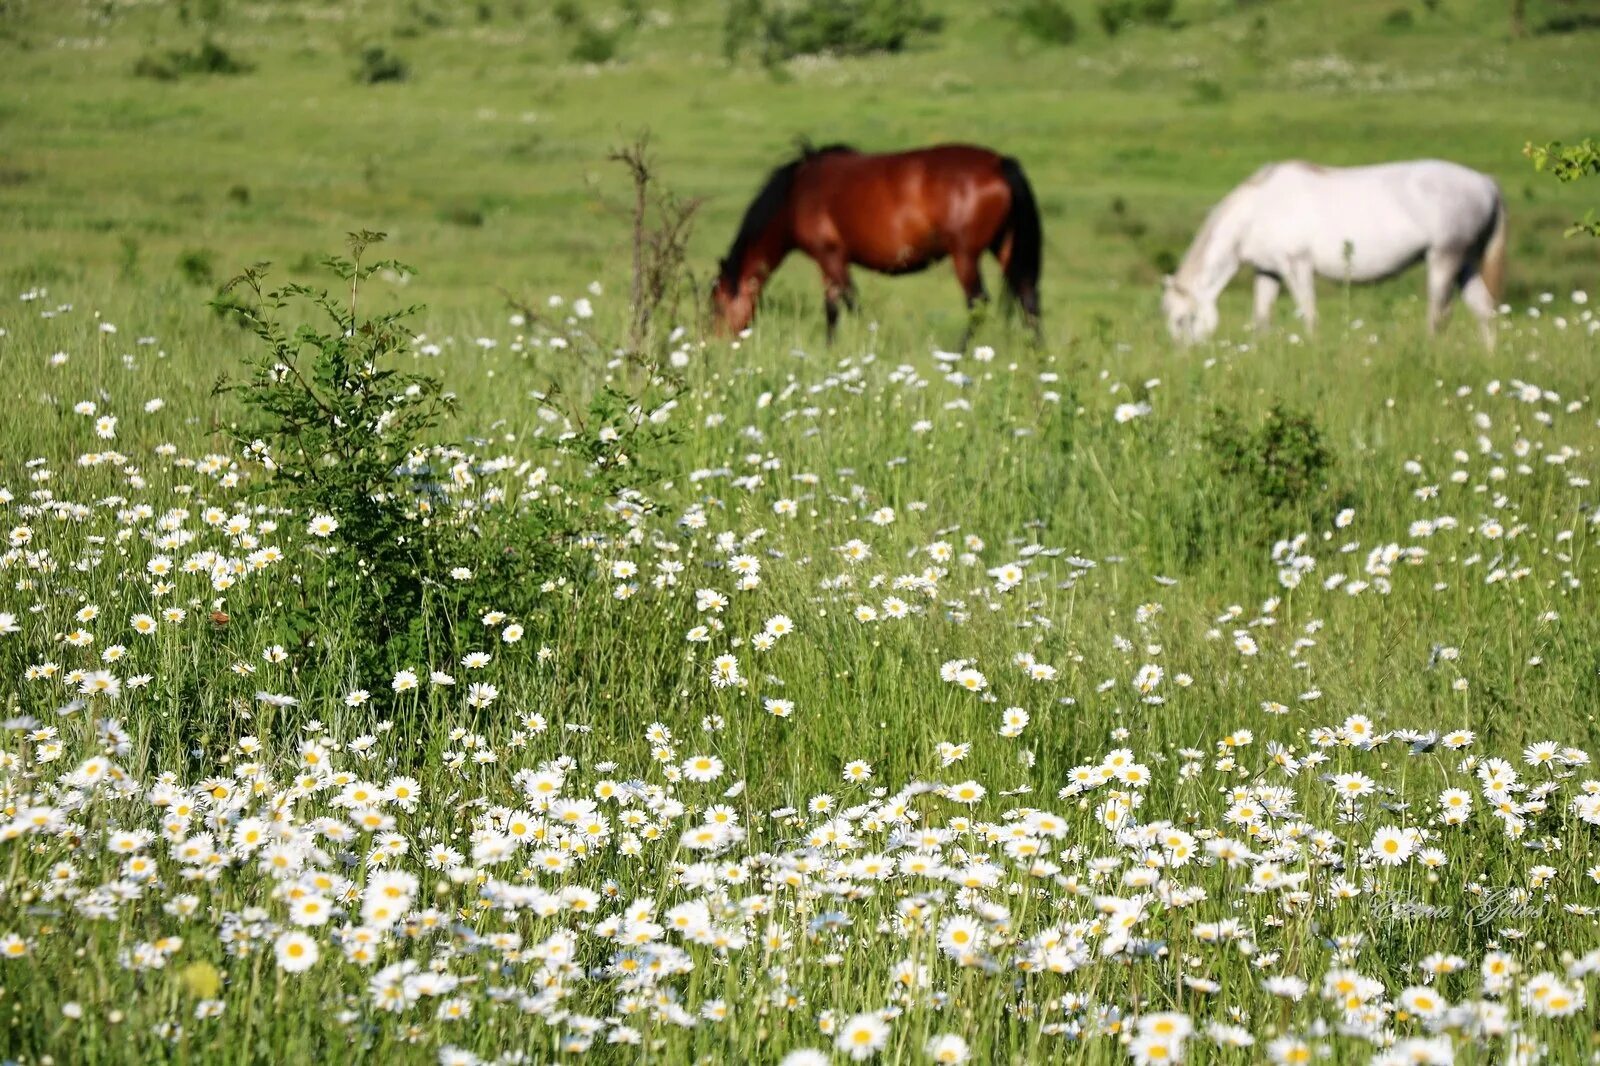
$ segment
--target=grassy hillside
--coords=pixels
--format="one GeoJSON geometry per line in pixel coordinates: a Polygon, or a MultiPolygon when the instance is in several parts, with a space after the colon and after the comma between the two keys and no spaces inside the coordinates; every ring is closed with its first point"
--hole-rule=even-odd
{"type": "MultiPolygon", "coordinates": [[[[1442,155],[1495,173],[1514,207],[1512,295],[1567,288],[1594,275],[1595,251],[1556,235],[1585,196],[1531,175],[1519,151],[1525,141],[1589,134],[1600,87],[1593,32],[1535,33],[1514,41],[1499,0],[1179,1],[1171,27],[1134,26],[1107,37],[1088,2],[1067,0],[1080,26],[1075,43],[1053,48],[1022,32],[1006,0],[931,5],[944,26],[899,54],[846,59],[802,58],[766,71],[748,54],[732,65],[723,58],[723,4],[646,4],[636,29],[617,29],[616,58],[600,66],[573,61],[579,31],[564,26],[555,5],[487,0],[481,3],[68,3],[10,0],[0,12],[5,155],[0,204],[10,222],[0,268],[11,287],[60,280],[154,284],[177,280],[180,256],[223,275],[258,257],[292,263],[362,225],[390,230],[403,257],[425,268],[414,294],[435,307],[481,307],[497,288],[534,291],[588,277],[617,280],[625,228],[599,202],[623,189],[605,151],[646,127],[653,133],[666,180],[705,204],[694,246],[700,270],[708,272],[760,178],[804,136],[883,149],[951,139],[993,144],[1023,159],[1040,193],[1047,219],[1047,310],[1056,318],[1152,304],[1151,286],[1211,203],[1265,160],[1297,156],[1335,164],[1442,155]],[[133,72],[208,39],[250,71],[156,80],[133,72]],[[406,80],[358,84],[359,54],[374,45],[402,59],[406,80]]],[[[867,281],[870,308],[953,316],[954,281],[941,271],[895,286],[867,281]]],[[[777,296],[818,302],[810,266],[791,266],[777,296]]],[[[594,27],[624,26],[624,8],[606,0],[582,8],[594,27]]],[[[1536,30],[1575,5],[1533,0],[1527,22],[1536,30]]]]}

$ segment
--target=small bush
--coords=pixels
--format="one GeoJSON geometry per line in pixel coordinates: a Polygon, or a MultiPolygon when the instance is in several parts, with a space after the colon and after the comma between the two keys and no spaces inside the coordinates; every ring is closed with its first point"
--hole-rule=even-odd
{"type": "Polygon", "coordinates": [[[574,0],[560,0],[552,6],[552,15],[558,24],[565,29],[574,29],[588,22],[582,6],[574,0]]]}
{"type": "Polygon", "coordinates": [[[1077,20],[1062,0],[1023,0],[1011,8],[1007,13],[1025,35],[1048,45],[1059,46],[1071,45],[1076,39],[1079,31],[1077,20]]]}
{"type": "Polygon", "coordinates": [[[1276,404],[1261,424],[1253,429],[1247,428],[1236,413],[1220,407],[1202,438],[1222,474],[1248,486],[1260,501],[1275,508],[1304,501],[1322,491],[1335,457],[1323,441],[1323,434],[1310,415],[1276,404]]]}
{"type": "Polygon", "coordinates": [[[1412,29],[1416,22],[1415,16],[1411,8],[1399,7],[1389,11],[1384,18],[1382,24],[1385,29],[1392,32],[1402,32],[1412,29]]]}
{"type": "Polygon", "coordinates": [[[136,61],[132,72],[137,76],[172,82],[184,76],[224,76],[245,74],[254,69],[253,65],[238,58],[208,37],[193,50],[170,50],[160,53],[147,54],[136,61]]]}
{"type": "MultiPolygon", "coordinates": [[[[624,27],[605,29],[592,20],[583,7],[573,0],[560,0],[552,9],[552,14],[558,25],[574,36],[568,51],[569,58],[575,62],[590,64],[604,64],[616,58],[620,52],[625,32],[624,27]]],[[[642,14],[625,12],[625,27],[636,29],[642,21],[642,14]]]]}
{"type": "Polygon", "coordinates": [[[936,33],[942,27],[942,19],[925,11],[921,0],[798,0],[783,4],[771,4],[764,0],[738,0],[729,7],[724,27],[724,53],[731,59],[752,47],[769,63],[807,55],[855,56],[902,51],[918,38],[936,33]]]}
{"type": "Polygon", "coordinates": [[[1166,25],[1170,20],[1175,8],[1175,0],[1102,0],[1095,9],[1103,31],[1109,36],[1114,36],[1122,30],[1135,25],[1146,25],[1157,26],[1166,25]]]}
{"type": "Polygon", "coordinates": [[[1109,36],[1115,36],[1130,22],[1133,5],[1132,0],[1102,0],[1096,7],[1096,14],[1103,30],[1109,36]]]}
{"type": "Polygon", "coordinates": [[[214,279],[214,253],[209,249],[187,250],[179,256],[176,265],[181,276],[191,285],[211,285],[214,279]]]}
{"type": "Polygon", "coordinates": [[[217,393],[237,393],[248,415],[233,431],[245,454],[265,468],[287,503],[307,516],[329,515],[325,553],[338,576],[328,582],[327,599],[342,601],[372,623],[358,640],[365,670],[376,673],[394,653],[417,653],[427,622],[428,583],[451,564],[447,556],[448,523],[431,521],[430,489],[414,462],[452,404],[435,378],[392,369],[395,355],[409,350],[412,333],[405,325],[415,308],[358,318],[354,303],[361,283],[383,269],[406,269],[393,262],[363,263],[363,251],[382,234],[352,234],[351,257],[327,262],[350,288],[349,305],[324,291],[293,284],[272,291],[263,287],[264,268],[253,268],[228,284],[220,308],[238,314],[263,343],[263,353],[250,360],[251,378],[239,383],[218,382],[217,393]],[[304,318],[304,304],[324,315],[330,329],[290,322],[304,318]]]}
{"type": "Polygon", "coordinates": [[[1201,77],[1192,82],[1190,88],[1190,100],[1197,105],[1213,106],[1225,102],[1228,97],[1228,92],[1221,82],[1213,78],[1201,77]]]}
{"type": "Polygon", "coordinates": [[[919,35],[935,32],[942,23],[938,17],[925,13],[919,0],[810,0],[783,20],[781,36],[784,48],[790,55],[822,54],[855,55],[902,51],[910,41],[919,35]]]}
{"type": "Polygon", "coordinates": [[[344,296],[298,284],[266,289],[264,267],[252,268],[229,283],[212,306],[239,319],[261,342],[243,381],[217,383],[215,393],[236,395],[245,412],[228,430],[246,458],[266,475],[261,488],[308,520],[307,546],[325,565],[303,602],[285,605],[297,641],[314,642],[328,617],[360,617],[366,623],[349,637],[360,676],[386,676],[400,665],[430,658],[430,650],[451,646],[460,625],[476,624],[468,597],[503,605],[528,621],[553,609],[539,598],[543,582],[569,579],[587,558],[570,546],[624,501],[636,512],[649,506],[636,487],[656,476],[654,462],[674,433],[660,413],[673,409],[645,385],[634,394],[605,389],[579,414],[540,396],[551,412],[575,428],[553,446],[582,465],[563,486],[550,484],[546,467],[518,474],[497,493],[466,491],[488,475],[471,452],[436,439],[455,404],[436,376],[401,370],[412,350],[414,308],[357,313],[363,284],[379,273],[412,271],[394,260],[371,262],[364,255],[383,233],[352,233],[350,255],[325,261],[340,280],[344,296]]]}
{"type": "Polygon", "coordinates": [[[754,45],[758,46],[765,40],[767,24],[763,0],[729,0],[725,10],[723,28],[723,56],[729,63],[735,62],[742,52],[754,45]]]}
{"type": "Polygon", "coordinates": [[[357,82],[369,85],[391,82],[403,82],[410,78],[410,65],[401,57],[381,45],[368,45],[362,50],[354,76],[357,82]]]}
{"type": "Polygon", "coordinates": [[[437,215],[441,220],[450,224],[466,228],[478,228],[484,226],[485,218],[483,211],[478,207],[466,204],[453,204],[441,207],[437,215]]]}
{"type": "Polygon", "coordinates": [[[604,64],[615,59],[620,49],[621,33],[616,31],[607,31],[587,22],[578,28],[577,35],[569,52],[570,58],[576,62],[594,64],[604,64]]]}
{"type": "Polygon", "coordinates": [[[1600,11],[1577,11],[1558,13],[1550,16],[1541,22],[1534,30],[1536,35],[1563,35],[1600,30],[1600,11]]]}

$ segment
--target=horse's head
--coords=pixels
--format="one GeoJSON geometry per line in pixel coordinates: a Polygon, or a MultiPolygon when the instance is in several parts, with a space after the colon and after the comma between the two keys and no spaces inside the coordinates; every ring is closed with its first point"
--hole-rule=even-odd
{"type": "Polygon", "coordinates": [[[1186,288],[1170,275],[1163,277],[1162,307],[1170,335],[1180,343],[1197,343],[1208,339],[1217,328],[1218,314],[1215,302],[1201,298],[1186,288]]]}
{"type": "Polygon", "coordinates": [[[736,335],[749,325],[754,316],[760,283],[753,277],[741,278],[723,264],[712,290],[712,303],[714,322],[718,331],[727,336],[736,335]]]}

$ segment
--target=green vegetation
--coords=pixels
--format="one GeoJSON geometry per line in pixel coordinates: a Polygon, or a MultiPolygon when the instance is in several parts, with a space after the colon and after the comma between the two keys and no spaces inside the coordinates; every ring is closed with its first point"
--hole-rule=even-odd
{"type": "MultiPolygon", "coordinates": [[[[1583,140],[1600,80],[1587,31],[1547,32],[1563,5],[1529,0],[1518,37],[1501,2],[1178,0],[1105,23],[1089,0],[923,4],[924,29],[859,56],[853,42],[785,60],[775,52],[720,4],[190,2],[174,5],[0,1],[0,208],[11,222],[0,256],[0,700],[0,1058],[21,1063],[772,1062],[809,1047],[886,1062],[1126,1063],[1186,1045],[1188,1061],[1369,1063],[1378,1054],[1572,1063],[1593,1054],[1600,674],[1600,426],[1594,406],[1596,243],[1559,238],[1593,191],[1530,170],[1523,144],[1583,140]],[[1419,274],[1325,298],[1319,333],[1246,330],[1248,292],[1232,293],[1217,344],[1174,349],[1157,315],[1157,287],[1211,204],[1263,161],[1297,154],[1335,164],[1439,154],[1495,173],[1512,204],[1511,305],[1492,353],[1464,320],[1426,339],[1419,274]],[[949,272],[859,280],[863,305],[826,350],[815,270],[791,262],[745,338],[701,338],[698,300],[757,182],[803,136],[883,147],[966,138],[1022,158],[1046,212],[1044,343],[995,315],[971,352],[948,353],[965,316],[949,272]],[[139,77],[134,66],[200,35],[248,68],[223,76],[139,77]],[[355,255],[318,259],[353,231],[355,255]]],[[[1553,145],[1541,165],[1574,175],[1587,164],[1553,145]]]]}
{"type": "Polygon", "coordinates": [[[1320,493],[1326,489],[1325,477],[1335,460],[1312,416],[1276,405],[1269,410],[1261,424],[1253,429],[1247,428],[1235,412],[1220,408],[1203,438],[1224,477],[1242,479],[1261,501],[1277,508],[1292,504],[1315,508],[1320,493]]]}
{"type": "MultiPolygon", "coordinates": [[[[1568,146],[1553,142],[1542,146],[1528,145],[1526,151],[1538,171],[1550,173],[1562,182],[1572,182],[1588,177],[1600,175],[1600,144],[1587,138],[1580,143],[1568,146]]],[[[1600,223],[1591,207],[1582,220],[1574,224],[1568,231],[1569,236],[1581,233],[1600,237],[1600,223]]]]}
{"type": "Polygon", "coordinates": [[[1171,19],[1176,6],[1175,0],[1099,0],[1095,8],[1098,19],[1103,30],[1108,36],[1114,36],[1125,29],[1138,25],[1161,27],[1167,24],[1171,19]]]}
{"type": "Polygon", "coordinates": [[[188,75],[238,75],[247,73],[252,69],[251,65],[238,59],[209,38],[205,38],[193,51],[177,49],[158,54],[142,56],[132,68],[135,75],[163,81],[172,81],[188,75]]]}
{"type": "Polygon", "coordinates": [[[900,52],[939,31],[943,19],[927,13],[919,0],[731,0],[724,29],[724,54],[732,60],[748,50],[755,52],[768,65],[804,56],[848,57],[900,52]]]}
{"type": "Polygon", "coordinates": [[[361,50],[354,77],[359,84],[374,85],[390,82],[402,82],[410,78],[410,66],[405,60],[381,44],[371,44],[361,50]]]}
{"type": "MultiPolygon", "coordinates": [[[[1267,159],[1301,156],[1336,164],[1440,154],[1497,175],[1511,202],[1510,297],[1591,284],[1595,252],[1558,239],[1562,227],[1592,204],[1579,187],[1540,181],[1519,154],[1524,142],[1592,137],[1593,34],[1510,34],[1499,0],[1445,0],[1399,36],[1382,26],[1394,2],[1179,0],[1171,18],[1180,28],[1134,26],[1108,39],[1087,0],[1060,0],[1080,30],[1070,47],[1040,44],[1014,17],[1037,4],[923,2],[943,26],[895,53],[761,65],[722,58],[727,5],[666,1],[638,9],[608,0],[581,6],[582,21],[618,38],[617,55],[598,68],[571,57],[579,32],[560,21],[561,6],[494,0],[473,6],[386,0],[355,8],[288,1],[218,6],[204,30],[222,48],[254,65],[248,74],[160,82],[129,75],[139,56],[192,47],[200,31],[170,6],[12,0],[0,16],[7,149],[0,163],[0,207],[11,221],[0,269],[6,288],[64,281],[102,286],[115,281],[124,236],[140,241],[147,284],[190,247],[214,248],[219,274],[261,258],[284,264],[366,225],[395,233],[407,259],[427,266],[409,297],[435,310],[483,310],[502,289],[523,294],[622,276],[626,241],[595,193],[624,197],[625,177],[604,164],[606,149],[649,126],[669,185],[704,202],[691,253],[702,276],[716,263],[763,174],[791,154],[797,137],[883,149],[947,139],[991,143],[1024,161],[1046,214],[1045,319],[1075,336],[1101,316],[1150,311],[1162,259],[1182,252],[1208,206],[1267,159]],[[410,78],[367,87],[350,82],[369,44],[410,66],[410,78]],[[1107,238],[1094,225],[1119,196],[1148,227],[1142,238],[1107,238]]],[[[907,280],[862,279],[865,306],[874,317],[961,329],[959,293],[945,270],[907,280]]],[[[791,264],[772,291],[779,305],[821,305],[814,276],[791,264]]],[[[1422,283],[1411,276],[1357,299],[1357,309],[1409,302],[1422,283]]],[[[1561,7],[1552,0],[1529,0],[1534,29],[1561,7]]],[[[757,25],[741,38],[754,56],[762,33],[757,25]]]]}
{"type": "Polygon", "coordinates": [[[1064,0],[1023,0],[1007,9],[1005,13],[1012,18],[1024,33],[1046,44],[1063,46],[1072,44],[1078,37],[1078,21],[1064,0]]]}

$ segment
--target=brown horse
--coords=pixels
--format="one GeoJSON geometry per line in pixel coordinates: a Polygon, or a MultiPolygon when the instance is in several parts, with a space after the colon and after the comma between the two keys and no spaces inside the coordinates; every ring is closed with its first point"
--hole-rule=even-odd
{"type": "Polygon", "coordinates": [[[854,309],[855,292],[848,270],[852,264],[890,275],[916,272],[949,255],[970,309],[964,349],[974,327],[970,313],[986,297],[978,261],[986,249],[996,255],[1010,290],[1037,337],[1039,330],[1038,282],[1042,248],[1041,224],[1034,195],[1018,161],[977,146],[943,145],[895,154],[864,154],[842,144],[804,151],[801,157],[773,171],[746,213],[712,292],[718,325],[731,334],[744,329],[753,318],[762,286],[791,250],[798,249],[817,262],[823,275],[828,340],[832,340],[841,305],[854,309]]]}

